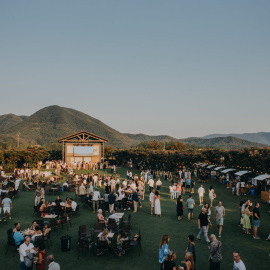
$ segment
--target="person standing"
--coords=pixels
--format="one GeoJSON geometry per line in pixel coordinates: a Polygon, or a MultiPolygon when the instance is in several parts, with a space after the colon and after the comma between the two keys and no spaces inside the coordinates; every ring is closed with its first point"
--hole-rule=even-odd
{"type": "Polygon", "coordinates": [[[38,250],[38,255],[37,253],[38,260],[36,264],[36,270],[45,270],[46,253],[45,246],[44,242],[43,241],[39,243],[38,250]]]}
{"type": "Polygon", "coordinates": [[[151,177],[148,182],[149,188],[149,192],[150,194],[154,186],[154,181],[151,177]]]}
{"type": "Polygon", "coordinates": [[[233,270],[246,270],[246,268],[242,260],[241,260],[239,251],[234,251],[233,253],[233,257],[234,261],[233,270]]]}
{"type": "Polygon", "coordinates": [[[161,207],[160,200],[160,196],[158,191],[156,191],[155,194],[155,201],[154,205],[155,209],[153,210],[155,210],[155,214],[156,216],[160,216],[161,218],[161,207]]]}
{"type": "Polygon", "coordinates": [[[53,255],[49,255],[47,258],[48,266],[48,270],[60,270],[60,265],[54,261],[54,257],[53,255]]]}
{"type": "Polygon", "coordinates": [[[159,256],[160,270],[163,270],[163,265],[165,260],[168,253],[170,252],[169,247],[168,245],[170,240],[169,235],[164,235],[163,234],[162,239],[160,243],[159,250],[159,256]]]}
{"type": "Polygon", "coordinates": [[[243,227],[246,234],[252,234],[249,231],[250,228],[251,230],[250,217],[252,215],[252,211],[251,213],[249,209],[250,207],[250,205],[248,204],[246,204],[245,207],[243,219],[243,227]]]}
{"type": "Polygon", "coordinates": [[[208,245],[210,242],[210,241],[207,234],[207,229],[208,221],[207,210],[206,208],[202,208],[202,212],[200,214],[198,218],[198,226],[199,232],[196,238],[196,239],[200,241],[201,240],[200,237],[201,233],[204,233],[204,236],[207,243],[208,245]]]}
{"type": "Polygon", "coordinates": [[[183,200],[181,196],[182,195],[180,195],[177,200],[176,204],[177,212],[178,221],[180,221],[182,219],[183,213],[183,207],[184,209],[183,204],[183,200]]]}
{"type": "Polygon", "coordinates": [[[39,203],[40,202],[42,193],[41,190],[41,189],[39,185],[35,191],[35,205],[36,207],[39,203]]]}
{"type": "Polygon", "coordinates": [[[193,257],[194,265],[195,267],[196,261],[196,255],[195,250],[194,235],[188,235],[188,246],[186,250],[186,252],[188,252],[192,253],[193,257]]]}
{"type": "Polygon", "coordinates": [[[152,191],[149,196],[149,198],[151,209],[151,216],[155,215],[153,214],[154,212],[155,196],[155,191],[153,188],[152,191]]]}
{"type": "Polygon", "coordinates": [[[224,223],[225,209],[222,205],[222,204],[221,200],[218,204],[219,205],[215,207],[214,217],[214,221],[216,221],[217,226],[219,230],[219,237],[221,237],[222,227],[224,223]]]}
{"type": "Polygon", "coordinates": [[[133,189],[132,198],[134,209],[133,213],[136,213],[137,211],[139,199],[138,196],[138,194],[135,189],[134,191],[133,189]]]}
{"type": "Polygon", "coordinates": [[[111,192],[108,197],[109,207],[109,211],[111,214],[114,209],[114,204],[116,200],[116,197],[115,192],[111,192]]]}
{"type": "Polygon", "coordinates": [[[11,212],[10,214],[12,207],[12,202],[10,198],[9,199],[8,194],[6,194],[4,199],[2,200],[3,212],[4,214],[7,213],[9,214],[9,219],[11,219],[11,212]]]}
{"type": "Polygon", "coordinates": [[[189,196],[189,199],[187,199],[188,215],[188,221],[190,221],[190,218],[193,219],[193,211],[195,204],[194,198],[193,200],[191,193],[189,196]]]}
{"type": "Polygon", "coordinates": [[[211,234],[210,237],[211,241],[212,241],[210,245],[208,246],[210,253],[210,270],[220,270],[220,266],[222,259],[221,249],[222,247],[222,243],[215,238],[217,237],[213,234],[211,234]]]}
{"type": "Polygon", "coordinates": [[[258,229],[260,226],[260,213],[259,208],[260,206],[258,202],[255,205],[254,209],[253,210],[253,214],[254,226],[253,233],[254,231],[253,238],[256,239],[260,239],[260,238],[257,234],[258,229]]]}
{"type": "Polygon", "coordinates": [[[200,202],[200,206],[203,205],[203,199],[205,192],[205,188],[204,190],[203,185],[200,185],[202,186],[198,189],[198,193],[200,202]]]}
{"type": "Polygon", "coordinates": [[[97,188],[96,190],[95,188],[95,192],[94,190],[92,200],[93,212],[97,211],[96,210],[96,208],[99,209],[99,199],[101,198],[100,193],[97,188]]]}
{"type": "Polygon", "coordinates": [[[156,183],[156,187],[157,191],[159,191],[160,193],[161,189],[162,183],[160,179],[158,179],[156,183]]]}

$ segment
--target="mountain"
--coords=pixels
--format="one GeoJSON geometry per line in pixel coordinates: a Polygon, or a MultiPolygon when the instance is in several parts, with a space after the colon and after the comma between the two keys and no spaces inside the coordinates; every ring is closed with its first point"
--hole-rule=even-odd
{"type": "Polygon", "coordinates": [[[49,106],[38,111],[23,121],[15,125],[0,132],[0,138],[4,141],[10,140],[15,140],[18,133],[20,134],[20,141],[23,143],[36,144],[43,145],[49,143],[57,143],[57,139],[77,132],[81,130],[85,130],[103,137],[109,139],[109,145],[124,147],[136,144],[136,141],[108,126],[102,122],[88,115],[73,109],[66,108],[58,106],[49,106]]]}
{"type": "Polygon", "coordinates": [[[0,142],[11,142],[14,146],[19,138],[20,144],[24,147],[28,145],[37,145],[58,144],[57,139],[64,137],[71,134],[76,133],[82,130],[88,131],[95,134],[103,137],[109,140],[106,146],[113,146],[119,148],[127,148],[135,146],[144,141],[151,141],[155,140],[160,142],[179,141],[190,144],[195,144],[204,147],[219,147],[227,149],[234,149],[248,147],[261,147],[266,145],[264,145],[240,139],[234,137],[216,138],[207,139],[203,138],[195,138],[177,139],[166,135],[152,136],[144,134],[135,134],[121,133],[105,124],[99,120],[76,110],[53,105],[42,109],[30,116],[18,116],[11,114],[0,116],[0,142]]]}
{"type": "Polygon", "coordinates": [[[203,138],[208,139],[222,137],[226,137],[230,136],[245,140],[246,140],[262,144],[265,144],[270,145],[270,132],[261,132],[257,133],[252,133],[234,134],[211,134],[203,137],[203,138]]]}
{"type": "Polygon", "coordinates": [[[240,149],[248,147],[265,147],[266,145],[248,141],[230,136],[228,137],[221,137],[208,139],[200,138],[195,138],[197,137],[191,138],[181,139],[180,141],[186,144],[190,144],[190,145],[194,144],[198,146],[207,147],[222,148],[227,150],[236,149],[240,149]]]}
{"type": "Polygon", "coordinates": [[[143,134],[134,134],[124,133],[124,135],[125,135],[132,139],[137,141],[139,143],[145,141],[151,141],[155,140],[161,142],[165,141],[166,142],[172,141],[176,142],[180,140],[173,137],[166,135],[162,135],[154,136],[143,134]]]}
{"type": "Polygon", "coordinates": [[[13,126],[19,123],[20,123],[25,120],[29,116],[19,116],[12,114],[7,114],[0,116],[0,132],[13,126]]]}

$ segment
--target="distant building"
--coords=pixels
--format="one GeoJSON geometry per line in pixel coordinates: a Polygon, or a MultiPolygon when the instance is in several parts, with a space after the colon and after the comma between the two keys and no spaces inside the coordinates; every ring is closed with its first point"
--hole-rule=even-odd
{"type": "Polygon", "coordinates": [[[58,140],[58,142],[63,144],[62,151],[62,157],[63,161],[68,163],[71,162],[86,162],[90,164],[98,163],[104,160],[104,143],[108,142],[108,140],[99,136],[86,131],[82,131],[77,133],[67,136],[58,140]]]}

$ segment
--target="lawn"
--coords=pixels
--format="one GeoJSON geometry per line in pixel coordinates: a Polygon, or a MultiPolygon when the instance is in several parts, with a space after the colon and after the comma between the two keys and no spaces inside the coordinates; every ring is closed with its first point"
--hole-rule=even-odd
{"type": "MultiPolygon", "coordinates": [[[[142,242],[143,252],[140,257],[135,249],[131,251],[124,256],[119,258],[112,255],[106,256],[95,256],[91,253],[81,253],[79,260],[77,258],[77,234],[79,225],[87,225],[89,230],[96,221],[96,214],[87,209],[81,208],[79,217],[72,217],[72,227],[62,229],[52,232],[51,236],[53,245],[49,251],[47,248],[47,254],[53,253],[56,261],[60,264],[61,269],[74,269],[78,270],[91,269],[145,269],[149,270],[154,269],[159,269],[158,258],[158,249],[159,243],[163,234],[169,234],[171,239],[169,245],[170,249],[176,252],[177,256],[176,260],[178,265],[183,259],[187,245],[187,235],[192,234],[196,235],[198,233],[197,222],[197,217],[201,211],[198,205],[198,196],[194,193],[194,198],[196,202],[194,213],[194,220],[187,222],[187,211],[186,206],[184,212],[184,219],[181,221],[177,221],[175,206],[175,201],[171,200],[168,195],[168,190],[169,182],[163,180],[163,186],[161,192],[161,201],[162,217],[150,217],[150,205],[148,199],[148,185],[146,188],[146,195],[143,204],[143,208],[139,209],[138,213],[132,214],[132,233],[136,233],[140,230],[142,237],[142,242]],[[68,234],[72,236],[71,251],[66,253],[61,251],[60,246],[60,236],[68,234]]],[[[247,196],[241,197],[231,196],[231,190],[226,188],[221,183],[211,181],[204,186],[207,191],[210,184],[213,185],[217,195],[217,198],[213,205],[217,205],[217,199],[222,201],[226,211],[225,223],[221,240],[223,248],[222,247],[223,260],[221,265],[221,269],[228,270],[233,268],[233,263],[232,254],[233,250],[239,250],[243,261],[248,269],[269,269],[269,243],[264,240],[270,232],[268,207],[266,203],[259,200],[261,204],[260,212],[262,221],[259,230],[259,234],[262,240],[254,240],[251,235],[244,235],[238,227],[238,204],[241,199],[247,198],[247,196]]],[[[5,256],[5,247],[7,239],[6,233],[7,229],[12,228],[14,222],[20,222],[22,228],[29,228],[33,219],[32,215],[33,211],[34,196],[33,192],[20,192],[19,196],[13,200],[12,220],[7,223],[1,222],[0,227],[0,241],[1,245],[0,252],[1,264],[4,269],[11,270],[20,269],[19,262],[19,256],[17,253],[13,258],[13,251],[11,248],[5,256]]],[[[196,243],[197,269],[209,269],[208,259],[209,255],[208,249],[203,236],[201,241],[196,243]]],[[[126,174],[126,168],[118,168],[122,180],[126,174]]],[[[61,196],[62,200],[69,196],[75,198],[74,194],[69,193],[65,193],[61,196]]],[[[213,233],[217,235],[217,227],[210,227],[209,234],[213,233]]],[[[47,196],[47,200],[54,200],[56,196],[47,196]]],[[[254,203],[258,198],[253,196],[251,199],[254,203]]],[[[188,199],[188,194],[184,194],[184,200],[188,199]]],[[[131,212],[126,210],[125,218],[131,212]]],[[[141,172],[133,170],[133,174],[141,172]]],[[[197,182],[195,192],[199,186],[197,182]]],[[[209,201],[207,195],[204,200],[209,201]]],[[[212,213],[212,221],[215,226],[212,213]]]]}

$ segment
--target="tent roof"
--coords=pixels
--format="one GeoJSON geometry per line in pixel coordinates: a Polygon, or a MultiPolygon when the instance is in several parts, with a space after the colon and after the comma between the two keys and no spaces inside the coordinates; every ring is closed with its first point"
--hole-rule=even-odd
{"type": "Polygon", "coordinates": [[[217,167],[213,170],[217,170],[216,171],[221,169],[226,167],[224,166],[220,166],[218,167],[217,167]]]}
{"type": "Polygon", "coordinates": [[[201,167],[204,167],[208,165],[207,162],[206,164],[202,164],[201,167]]]}
{"type": "Polygon", "coordinates": [[[263,174],[265,175],[260,175],[255,177],[254,179],[257,180],[261,181],[266,179],[270,178],[270,175],[268,174],[263,174]]]}
{"type": "Polygon", "coordinates": [[[215,167],[215,165],[211,165],[206,167],[209,169],[213,167],[215,167]]]}
{"type": "Polygon", "coordinates": [[[231,169],[233,168],[229,169],[226,169],[221,171],[221,173],[226,173],[237,170],[235,169],[231,169]]]}
{"type": "Polygon", "coordinates": [[[245,171],[240,171],[235,173],[235,175],[240,176],[250,173],[252,172],[250,171],[243,170],[245,171]]]}
{"type": "Polygon", "coordinates": [[[75,141],[73,140],[80,141],[84,141],[86,142],[90,140],[95,141],[104,142],[108,142],[108,140],[104,138],[89,132],[85,131],[82,131],[80,132],[66,136],[66,137],[58,139],[58,141],[59,143],[64,142],[75,141]]]}

